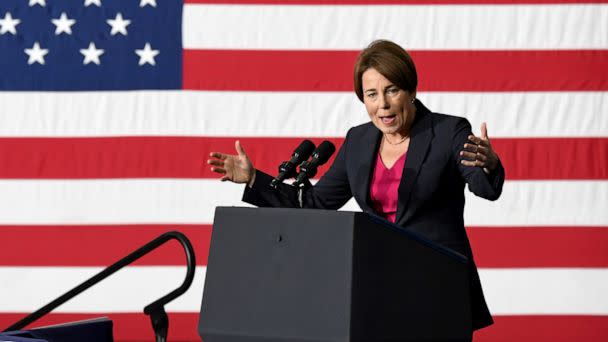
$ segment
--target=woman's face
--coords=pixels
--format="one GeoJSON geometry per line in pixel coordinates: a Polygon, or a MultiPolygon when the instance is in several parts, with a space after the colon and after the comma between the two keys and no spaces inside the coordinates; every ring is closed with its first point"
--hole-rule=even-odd
{"type": "Polygon", "coordinates": [[[393,134],[399,132],[403,132],[403,129],[408,128],[413,120],[415,113],[415,106],[411,102],[415,98],[415,94],[402,89],[395,85],[375,69],[371,68],[362,73],[362,80],[364,104],[372,122],[377,128],[385,134],[393,134]]]}

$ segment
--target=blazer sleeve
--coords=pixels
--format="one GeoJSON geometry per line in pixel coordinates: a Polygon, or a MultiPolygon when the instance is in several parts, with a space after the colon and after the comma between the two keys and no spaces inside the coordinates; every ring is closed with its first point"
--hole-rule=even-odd
{"type": "MultiPolygon", "coordinates": [[[[302,207],[306,208],[329,209],[339,209],[353,196],[349,185],[346,166],[346,154],[349,137],[347,133],[347,137],[339,150],[335,159],[329,169],[314,186],[308,186],[303,189],[302,194],[302,207]]],[[[265,173],[256,169],[256,178],[251,188],[246,185],[242,200],[248,203],[261,207],[300,207],[299,193],[296,187],[286,184],[280,184],[276,189],[272,189],[269,185],[273,178],[265,173]]]]}
{"type": "Polygon", "coordinates": [[[497,168],[489,174],[485,173],[482,168],[466,166],[461,164],[462,158],[459,153],[464,149],[464,145],[468,140],[468,136],[472,134],[471,126],[467,119],[462,118],[456,123],[454,135],[452,142],[452,155],[457,164],[460,174],[468,185],[470,191],[478,196],[492,201],[498,199],[501,194],[503,185],[505,178],[505,172],[499,158],[497,168]]]}

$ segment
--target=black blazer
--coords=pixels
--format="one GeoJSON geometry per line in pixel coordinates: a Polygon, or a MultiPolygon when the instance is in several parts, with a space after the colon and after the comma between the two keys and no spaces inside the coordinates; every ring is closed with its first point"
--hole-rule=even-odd
{"type": "MultiPolygon", "coordinates": [[[[486,305],[464,225],[463,215],[465,199],[464,194],[465,183],[478,196],[494,201],[500,196],[504,179],[504,169],[500,163],[492,175],[486,175],[481,168],[461,166],[459,153],[463,148],[468,136],[472,134],[470,123],[464,118],[430,112],[418,99],[416,103],[417,112],[410,135],[411,139],[398,193],[398,203],[395,223],[400,226],[415,231],[468,257],[470,261],[472,313],[474,330],[494,323],[486,305]]],[[[374,213],[369,194],[371,178],[382,134],[371,122],[350,129],[331,167],[314,186],[305,190],[302,195],[302,206],[308,208],[339,209],[353,196],[364,212],[374,213]]],[[[289,185],[281,184],[278,192],[268,188],[272,177],[258,170],[252,188],[246,187],[243,200],[254,205],[265,207],[300,207],[297,189],[289,185]]]]}

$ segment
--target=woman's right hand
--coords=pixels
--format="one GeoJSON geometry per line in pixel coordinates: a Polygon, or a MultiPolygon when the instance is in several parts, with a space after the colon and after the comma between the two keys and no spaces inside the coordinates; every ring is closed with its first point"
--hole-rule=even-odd
{"type": "Polygon", "coordinates": [[[235,148],[237,152],[237,155],[230,155],[217,152],[210,152],[210,158],[207,162],[211,167],[212,171],[223,175],[220,181],[231,181],[235,183],[250,183],[254,176],[255,170],[252,163],[241,146],[238,140],[235,143],[235,148]]]}

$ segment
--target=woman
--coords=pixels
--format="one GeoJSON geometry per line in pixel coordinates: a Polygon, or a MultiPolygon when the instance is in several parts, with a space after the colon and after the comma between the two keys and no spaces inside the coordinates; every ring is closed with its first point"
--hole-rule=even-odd
{"type": "Polygon", "coordinates": [[[223,175],[221,179],[247,184],[243,200],[258,206],[300,207],[300,202],[304,208],[338,209],[354,196],[362,210],[383,216],[388,220],[466,255],[470,259],[471,275],[471,292],[473,329],[478,329],[494,323],[486,305],[463,221],[465,183],[478,196],[494,201],[500,196],[504,179],[504,170],[488,139],[485,123],[481,127],[481,137],[474,136],[468,121],[463,118],[430,112],[416,97],[417,75],[413,61],[404,49],[391,41],[379,40],[371,43],[359,56],[354,69],[355,92],[367,109],[371,122],[350,129],[331,167],[315,186],[303,190],[302,199],[298,198],[297,188],[282,184],[277,192],[269,188],[272,177],[255,169],[237,140],[235,144],[237,156],[214,152],[208,161],[213,171],[223,175]]]}

